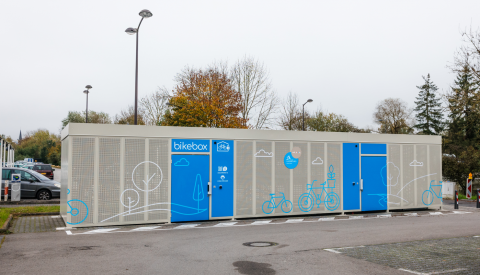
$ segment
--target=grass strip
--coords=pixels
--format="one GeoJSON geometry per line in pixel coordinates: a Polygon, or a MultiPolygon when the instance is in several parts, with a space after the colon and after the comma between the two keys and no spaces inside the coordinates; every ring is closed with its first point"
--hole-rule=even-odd
{"type": "Polygon", "coordinates": [[[0,228],[5,223],[8,218],[10,214],[17,215],[33,213],[42,213],[55,212],[59,212],[60,210],[60,206],[26,206],[22,207],[18,207],[0,208],[0,228]]]}

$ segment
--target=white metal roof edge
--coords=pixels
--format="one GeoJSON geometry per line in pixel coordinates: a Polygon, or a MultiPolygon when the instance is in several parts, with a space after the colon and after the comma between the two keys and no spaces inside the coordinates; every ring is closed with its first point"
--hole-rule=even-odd
{"type": "Polygon", "coordinates": [[[220,139],[253,140],[296,141],[343,142],[357,142],[392,143],[429,144],[442,144],[441,136],[421,135],[404,135],[382,134],[357,133],[335,132],[294,131],[278,130],[263,130],[223,128],[185,127],[163,126],[126,125],[112,124],[98,124],[70,123],[62,130],[61,135],[62,140],[68,136],[95,136],[114,137],[171,138],[196,139],[220,139]]]}

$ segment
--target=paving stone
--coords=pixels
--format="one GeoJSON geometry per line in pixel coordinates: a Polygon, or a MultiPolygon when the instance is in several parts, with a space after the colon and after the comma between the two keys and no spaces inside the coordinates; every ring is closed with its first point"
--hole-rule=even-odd
{"type": "Polygon", "coordinates": [[[52,218],[52,216],[25,216],[23,217],[19,217],[14,220],[10,227],[10,231],[14,233],[24,233],[45,232],[55,232],[57,227],[66,227],[62,219],[56,218],[52,218]]]}

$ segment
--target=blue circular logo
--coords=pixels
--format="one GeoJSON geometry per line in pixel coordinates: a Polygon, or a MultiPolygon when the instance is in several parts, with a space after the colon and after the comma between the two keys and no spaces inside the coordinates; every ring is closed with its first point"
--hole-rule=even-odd
{"type": "Polygon", "coordinates": [[[299,160],[299,159],[293,157],[291,153],[292,152],[290,152],[286,154],[284,158],[284,162],[285,166],[289,169],[293,169],[297,167],[299,160]]]}

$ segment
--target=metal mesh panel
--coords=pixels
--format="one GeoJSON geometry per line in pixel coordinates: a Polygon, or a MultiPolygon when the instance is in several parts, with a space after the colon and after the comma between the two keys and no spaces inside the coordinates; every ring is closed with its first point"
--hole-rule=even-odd
{"type": "Polygon", "coordinates": [[[71,215],[71,223],[84,225],[93,223],[94,197],[94,160],[95,138],[78,138],[76,137],[72,139],[73,144],[72,153],[73,154],[72,161],[72,182],[70,190],[71,198],[80,201],[71,201],[70,203],[73,208],[77,208],[79,213],[75,215],[71,215]],[[88,208],[88,212],[85,208],[85,204],[88,208]],[[86,218],[85,217],[87,212],[88,214],[86,218]]]}
{"type": "Polygon", "coordinates": [[[168,220],[168,211],[162,209],[169,209],[168,204],[168,196],[169,192],[168,185],[169,180],[168,167],[168,139],[149,139],[149,170],[150,188],[153,191],[148,192],[148,220],[168,220]]]}
{"type": "Polygon", "coordinates": [[[402,199],[400,195],[397,195],[402,188],[401,175],[401,165],[400,161],[401,157],[400,152],[400,145],[389,145],[388,148],[387,178],[385,184],[387,184],[387,191],[389,195],[388,198],[388,203],[390,208],[397,208],[401,207],[401,203],[402,199]]]}
{"type": "Polygon", "coordinates": [[[298,165],[293,171],[293,213],[304,213],[299,209],[298,202],[299,198],[303,193],[307,192],[306,187],[307,182],[308,184],[308,167],[310,163],[308,160],[308,143],[293,143],[293,147],[299,147],[301,150],[301,154],[298,165]]]}
{"type": "Polygon", "coordinates": [[[263,215],[262,206],[264,202],[270,200],[270,193],[272,193],[272,165],[273,157],[268,157],[268,154],[261,154],[264,152],[259,152],[262,150],[267,153],[272,153],[272,142],[256,142],[256,150],[257,152],[255,157],[256,161],[256,214],[260,214],[263,215]]]}
{"type": "Polygon", "coordinates": [[[414,160],[414,145],[403,145],[402,151],[403,157],[402,169],[403,183],[401,191],[397,192],[397,195],[403,198],[402,202],[404,208],[405,206],[412,207],[415,205],[415,166],[410,165],[414,160]]]}
{"type": "MultiPolygon", "coordinates": [[[[341,145],[339,144],[328,143],[327,146],[327,181],[325,186],[328,193],[333,192],[337,194],[340,200],[339,205],[342,205],[341,202],[342,195],[341,190],[343,183],[342,177],[341,156],[341,145]],[[335,186],[333,189],[333,182],[335,186]],[[332,174],[329,173],[334,173],[334,175],[332,174]]],[[[340,206],[336,210],[341,210],[340,206]]],[[[323,197],[322,200],[325,200],[325,197],[323,197]]]]}
{"type": "Polygon", "coordinates": [[[416,159],[417,163],[415,164],[417,181],[416,187],[417,191],[416,199],[417,197],[417,202],[416,206],[423,207],[425,206],[422,200],[422,195],[425,190],[429,189],[428,163],[427,150],[427,145],[416,145],[416,159]]]}
{"type": "Polygon", "coordinates": [[[124,211],[135,210],[131,213],[138,213],[136,214],[128,214],[125,216],[124,221],[143,221],[144,217],[143,210],[144,212],[145,198],[145,188],[143,185],[143,180],[145,180],[145,139],[125,139],[125,171],[124,178],[125,182],[123,194],[121,197],[124,207],[124,211]]]}
{"type": "MultiPolygon", "coordinates": [[[[324,143],[311,143],[310,148],[311,146],[311,159],[309,162],[311,166],[311,181],[317,180],[314,185],[314,187],[318,187],[322,183],[326,181],[325,174],[325,164],[324,162],[325,158],[324,153],[325,149],[324,147],[324,143]]],[[[318,212],[325,211],[325,206],[321,203],[319,208],[317,208],[317,204],[310,212],[318,212]]]]}
{"type": "MultiPolygon", "coordinates": [[[[116,138],[99,138],[99,175],[98,198],[98,220],[101,221],[116,215],[119,214],[119,209],[118,205],[120,197],[120,151],[120,139],[116,138]]],[[[111,222],[116,222],[120,221],[118,216],[108,220],[111,222]]]]}
{"type": "MultiPolygon", "coordinates": [[[[429,145],[429,153],[430,167],[429,171],[431,175],[429,180],[432,181],[432,185],[443,185],[439,182],[442,181],[442,175],[441,168],[442,170],[441,155],[441,145],[429,145]]],[[[440,191],[440,186],[432,186],[433,191],[431,191],[435,193],[432,205],[439,205],[442,203],[440,191]]]]}
{"type": "MultiPolygon", "coordinates": [[[[290,142],[275,142],[275,150],[274,154],[275,162],[275,196],[281,196],[280,192],[284,193],[286,200],[290,200],[290,170],[284,164],[284,158],[287,153],[290,152],[290,142]]],[[[281,207],[277,207],[273,213],[279,214],[283,214],[281,207]]]]}
{"type": "Polygon", "coordinates": [[[66,220],[67,210],[67,195],[69,186],[68,185],[68,153],[69,139],[68,137],[62,141],[61,154],[61,195],[60,212],[64,220],[65,218],[66,220]]]}
{"type": "Polygon", "coordinates": [[[252,192],[253,176],[253,142],[238,141],[236,147],[237,147],[236,154],[236,166],[237,171],[236,188],[236,215],[253,215],[252,202],[253,196],[252,192]]]}

